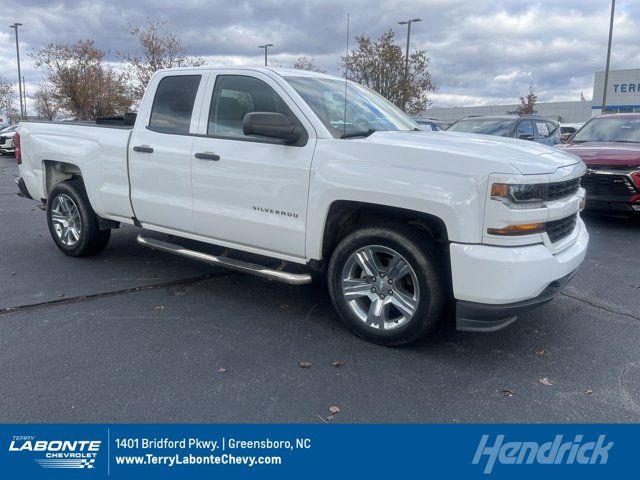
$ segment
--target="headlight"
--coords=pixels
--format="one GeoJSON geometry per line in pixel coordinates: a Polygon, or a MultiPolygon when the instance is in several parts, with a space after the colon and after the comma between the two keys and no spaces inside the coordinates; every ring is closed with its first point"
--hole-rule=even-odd
{"type": "Polygon", "coordinates": [[[511,208],[517,209],[520,208],[543,208],[543,200],[546,195],[546,184],[514,184],[494,183],[491,189],[491,199],[499,201],[511,208]]]}

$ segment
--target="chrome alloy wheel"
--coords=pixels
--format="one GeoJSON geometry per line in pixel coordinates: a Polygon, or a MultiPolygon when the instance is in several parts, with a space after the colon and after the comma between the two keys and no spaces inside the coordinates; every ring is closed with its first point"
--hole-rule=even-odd
{"type": "Polygon", "coordinates": [[[68,247],[74,247],[79,241],[81,233],[81,222],[78,208],[74,201],[67,194],[60,194],[55,197],[52,205],[51,218],[56,235],[62,244],[68,247]]]}
{"type": "Polygon", "coordinates": [[[402,326],[409,322],[418,308],[420,293],[416,273],[409,263],[399,253],[388,247],[374,245],[364,247],[357,250],[350,256],[344,266],[342,273],[342,292],[349,307],[361,321],[370,327],[380,330],[391,330],[402,326]]]}

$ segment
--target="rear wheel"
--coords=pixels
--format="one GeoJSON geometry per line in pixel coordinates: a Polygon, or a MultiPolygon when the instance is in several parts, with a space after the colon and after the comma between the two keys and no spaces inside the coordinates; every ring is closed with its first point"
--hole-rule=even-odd
{"type": "Polygon", "coordinates": [[[81,180],[73,179],[57,184],[52,190],[47,201],[47,220],[50,233],[58,248],[67,255],[79,257],[92,255],[104,249],[109,242],[111,230],[100,230],[98,217],[92,209],[81,180]]]}
{"type": "Polygon", "coordinates": [[[355,333],[372,342],[392,346],[404,345],[420,339],[440,320],[447,298],[447,289],[441,263],[428,238],[403,225],[395,225],[387,227],[373,227],[356,231],[343,240],[333,253],[328,269],[328,284],[332,300],[343,320],[355,333]]]}

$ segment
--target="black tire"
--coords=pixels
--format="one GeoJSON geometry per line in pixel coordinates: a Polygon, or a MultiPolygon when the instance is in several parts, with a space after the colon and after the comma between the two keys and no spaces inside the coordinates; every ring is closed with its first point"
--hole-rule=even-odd
{"type": "Polygon", "coordinates": [[[332,254],[328,269],[328,287],[333,304],[346,325],[359,336],[371,342],[388,346],[399,346],[412,343],[422,338],[441,320],[449,298],[449,291],[441,254],[433,245],[429,237],[405,225],[395,224],[387,226],[367,227],[354,232],[341,241],[332,254]],[[342,292],[342,281],[343,269],[348,268],[347,262],[353,253],[366,246],[380,246],[389,248],[398,253],[412,268],[419,287],[417,306],[412,317],[393,329],[382,329],[377,326],[369,325],[352,310],[342,292]]]}
{"type": "Polygon", "coordinates": [[[55,243],[62,252],[69,256],[80,257],[93,255],[103,250],[109,242],[111,229],[99,229],[99,219],[90,205],[83,183],[80,179],[73,179],[56,184],[51,191],[47,201],[47,222],[50,233],[55,243]],[[79,238],[75,244],[67,245],[59,238],[53,220],[53,207],[56,203],[56,198],[61,195],[66,195],[74,202],[79,214],[78,221],[80,225],[79,238]]]}

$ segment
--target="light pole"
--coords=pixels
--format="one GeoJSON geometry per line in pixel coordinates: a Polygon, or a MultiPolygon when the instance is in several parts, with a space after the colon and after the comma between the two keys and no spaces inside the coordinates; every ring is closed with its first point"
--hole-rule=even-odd
{"type": "Polygon", "coordinates": [[[606,59],[606,63],[604,83],[604,87],[602,100],[601,113],[605,113],[607,91],[610,62],[610,58],[612,41],[612,37],[614,17],[615,5],[615,0],[612,0],[611,9],[610,24],[609,33],[607,54],[606,59]]]}
{"type": "Polygon", "coordinates": [[[19,43],[18,36],[18,28],[23,25],[20,23],[15,23],[9,27],[15,30],[16,49],[17,57],[18,75],[19,97],[20,101],[20,105],[21,119],[24,115],[24,108],[23,110],[22,92],[21,73],[20,66],[19,43]]]}
{"type": "Polygon", "coordinates": [[[264,65],[267,66],[267,59],[268,51],[268,47],[273,47],[274,45],[270,43],[268,44],[257,46],[264,49],[264,65]]]}
{"type": "Polygon", "coordinates": [[[405,21],[398,22],[399,25],[407,25],[407,29],[406,52],[405,57],[404,86],[404,107],[406,110],[406,104],[408,100],[408,90],[409,68],[409,50],[411,30],[411,24],[422,21],[420,18],[416,18],[405,21]]]}
{"type": "Polygon", "coordinates": [[[28,117],[27,106],[27,99],[26,84],[24,76],[22,76],[22,89],[24,101],[24,117],[26,118],[28,117]]]}

